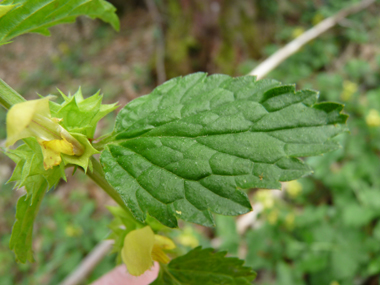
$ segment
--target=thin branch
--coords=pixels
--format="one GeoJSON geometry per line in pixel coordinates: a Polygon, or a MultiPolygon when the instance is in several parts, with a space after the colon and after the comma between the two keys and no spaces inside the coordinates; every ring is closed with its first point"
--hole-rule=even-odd
{"type": "Polygon", "coordinates": [[[165,61],[164,63],[165,57],[165,46],[163,30],[162,19],[154,0],[145,0],[145,2],[147,6],[152,18],[155,23],[158,34],[156,36],[157,45],[156,52],[156,63],[157,81],[158,86],[166,81],[165,61]]]}
{"type": "Polygon", "coordinates": [[[97,245],[85,258],[77,268],[67,277],[59,285],[75,285],[79,284],[86,279],[87,276],[92,272],[99,262],[101,262],[104,257],[109,253],[111,249],[113,244],[113,240],[104,240],[97,245]]]}
{"type": "Polygon", "coordinates": [[[259,79],[264,77],[273,70],[285,60],[289,57],[295,53],[302,47],[309,42],[322,34],[350,15],[358,12],[366,8],[375,2],[375,0],[364,0],[357,4],[347,8],[341,10],[335,15],[324,20],[317,25],[310,29],[286,45],[264,61],[249,73],[249,75],[255,75],[259,79]]]}
{"type": "Polygon", "coordinates": [[[0,78],[0,105],[4,107],[5,109],[9,109],[15,104],[25,102],[26,100],[18,93],[11,87],[0,78]]]}

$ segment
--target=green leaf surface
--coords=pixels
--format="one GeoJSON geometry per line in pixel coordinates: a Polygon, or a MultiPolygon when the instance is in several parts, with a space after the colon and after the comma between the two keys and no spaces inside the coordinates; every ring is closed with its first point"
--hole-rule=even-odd
{"type": "Polygon", "coordinates": [[[344,106],[334,103],[317,103],[318,93],[311,90],[296,91],[294,85],[284,85],[277,81],[267,79],[256,81],[254,77],[248,76],[233,78],[223,75],[214,75],[207,77],[206,73],[197,73],[181,78],[175,78],[158,87],[150,94],[132,101],[119,112],[114,131],[114,141],[107,145],[101,156],[101,160],[108,181],[119,193],[137,219],[144,222],[147,212],[165,225],[171,227],[177,226],[177,218],[207,226],[214,226],[213,213],[225,215],[235,215],[244,214],[252,209],[244,189],[255,188],[281,188],[280,181],[289,181],[311,173],[311,168],[296,157],[317,155],[337,149],[339,145],[330,139],[346,129],[345,123],[347,116],[340,113],[344,106]]]}
{"type": "Polygon", "coordinates": [[[234,258],[225,258],[226,252],[213,253],[213,249],[201,249],[201,247],[197,247],[184,255],[172,260],[167,266],[162,266],[158,277],[151,285],[200,285],[218,285],[222,284],[229,285],[250,285],[257,275],[251,268],[243,266],[244,261],[234,258]]]}
{"type": "Polygon", "coordinates": [[[49,28],[58,24],[74,22],[77,17],[83,15],[87,16],[93,19],[98,18],[112,25],[114,29],[119,30],[119,21],[115,12],[116,10],[114,6],[105,0],[37,0],[33,1],[27,0],[3,0],[0,5],[0,45],[5,44],[15,37],[25,33],[38,33],[46,36],[50,36],[49,28]]]}
{"type": "Polygon", "coordinates": [[[46,193],[48,184],[42,175],[36,175],[26,178],[25,185],[28,193],[34,192],[32,196],[27,194],[19,198],[17,205],[16,216],[16,221],[13,227],[9,247],[14,251],[17,262],[25,263],[27,261],[34,262],[32,247],[33,224],[39,209],[40,205],[45,194],[46,193]]]}

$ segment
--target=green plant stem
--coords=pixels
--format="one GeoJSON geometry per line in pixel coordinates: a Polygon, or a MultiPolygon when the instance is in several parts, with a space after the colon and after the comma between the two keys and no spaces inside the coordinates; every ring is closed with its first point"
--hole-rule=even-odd
{"type": "Polygon", "coordinates": [[[103,151],[106,145],[110,142],[111,142],[115,140],[115,137],[113,133],[111,133],[106,135],[105,135],[97,139],[99,141],[94,143],[93,142],[93,147],[99,151],[103,151]]]}
{"type": "Polygon", "coordinates": [[[20,103],[26,101],[23,97],[12,88],[0,78],[0,103],[5,109],[9,109],[15,104],[20,103]]]}
{"type": "Polygon", "coordinates": [[[112,186],[106,181],[104,173],[102,168],[98,160],[97,160],[93,157],[91,157],[91,161],[93,165],[93,171],[88,171],[86,174],[112,198],[118,205],[122,207],[127,214],[134,220],[135,220],[136,224],[143,226],[143,223],[138,222],[134,217],[120,196],[112,186]]]}

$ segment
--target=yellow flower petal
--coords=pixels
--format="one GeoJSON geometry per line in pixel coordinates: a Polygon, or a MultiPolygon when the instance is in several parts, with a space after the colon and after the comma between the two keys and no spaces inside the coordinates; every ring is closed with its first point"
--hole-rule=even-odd
{"type": "Polygon", "coordinates": [[[155,240],[154,245],[152,253],[152,259],[161,263],[165,264],[169,263],[170,259],[164,252],[163,250],[168,250],[173,249],[176,247],[174,243],[170,238],[164,236],[158,235],[154,235],[155,240]]]}
{"type": "Polygon", "coordinates": [[[152,253],[151,255],[153,260],[162,263],[166,264],[170,262],[170,258],[164,252],[156,243],[153,248],[152,253]]]}
{"type": "Polygon", "coordinates": [[[73,146],[72,144],[68,142],[64,137],[62,140],[58,140],[44,141],[43,140],[42,145],[47,147],[56,152],[65,154],[70,155],[74,155],[73,146]]]}
{"type": "Polygon", "coordinates": [[[141,275],[147,270],[151,268],[153,264],[152,253],[155,239],[154,234],[152,230],[148,225],[146,227],[129,232],[125,237],[124,244],[121,254],[123,262],[126,264],[128,272],[132,275],[137,276],[141,275]]]}
{"type": "Polygon", "coordinates": [[[45,170],[47,170],[54,167],[55,166],[60,164],[61,162],[61,158],[60,153],[53,150],[43,145],[41,145],[42,152],[44,160],[43,161],[43,165],[45,170]]]}
{"type": "Polygon", "coordinates": [[[165,250],[170,250],[175,248],[176,246],[173,241],[169,238],[164,236],[158,235],[156,235],[154,236],[155,240],[154,244],[165,250]]]}
{"type": "Polygon", "coordinates": [[[376,127],[380,126],[380,116],[379,112],[375,109],[371,109],[369,113],[366,117],[366,122],[368,126],[372,127],[376,127]]]}
{"type": "MultiPolygon", "coordinates": [[[[8,146],[13,145],[16,141],[27,137],[34,136],[34,132],[33,128],[30,128],[33,121],[35,115],[38,114],[42,116],[46,116],[50,117],[50,111],[49,107],[48,98],[44,99],[32,100],[16,104],[12,107],[10,109],[7,115],[6,124],[7,122],[7,138],[6,145],[8,146]]],[[[38,127],[38,125],[35,126],[38,127]]]]}
{"type": "Polygon", "coordinates": [[[302,191],[302,184],[296,180],[294,180],[286,183],[286,188],[285,188],[288,194],[293,198],[297,197],[302,191]]]}

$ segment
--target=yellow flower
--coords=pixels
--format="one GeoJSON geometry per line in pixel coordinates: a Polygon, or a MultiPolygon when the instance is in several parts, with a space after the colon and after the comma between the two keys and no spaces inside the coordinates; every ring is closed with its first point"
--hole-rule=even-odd
{"type": "Polygon", "coordinates": [[[371,109],[369,113],[366,117],[366,122],[368,126],[372,127],[376,127],[380,126],[380,116],[378,111],[374,109],[371,109]]]}
{"type": "Polygon", "coordinates": [[[81,227],[71,224],[67,224],[65,228],[65,232],[66,236],[71,237],[78,237],[82,235],[83,233],[83,229],[81,227]]]}
{"type": "Polygon", "coordinates": [[[53,167],[61,163],[61,153],[69,155],[81,155],[84,150],[83,146],[73,137],[58,123],[59,119],[53,118],[51,117],[49,105],[49,98],[42,98],[44,99],[32,100],[16,104],[10,108],[6,118],[7,130],[7,138],[6,145],[7,147],[12,145],[18,140],[30,137],[35,137],[41,146],[44,159],[44,166],[45,170],[53,167]]]}
{"type": "Polygon", "coordinates": [[[297,181],[298,180],[294,180],[286,183],[286,188],[285,188],[288,194],[293,198],[297,197],[302,191],[302,184],[297,181]]]}
{"type": "Polygon", "coordinates": [[[191,226],[186,226],[188,227],[185,227],[177,239],[179,243],[185,246],[188,246],[193,248],[198,246],[199,244],[199,242],[197,238],[194,233],[194,231],[191,226]]]}
{"type": "Polygon", "coordinates": [[[312,24],[315,25],[319,24],[324,18],[324,16],[322,14],[318,13],[316,14],[315,14],[312,20],[312,24]]]}
{"type": "Polygon", "coordinates": [[[273,210],[268,214],[267,218],[268,222],[272,225],[275,225],[277,223],[278,219],[278,212],[277,210],[273,210]]]}
{"type": "Polygon", "coordinates": [[[169,250],[175,248],[175,245],[171,239],[160,235],[155,235],[150,227],[146,225],[146,227],[131,231],[126,236],[124,240],[124,245],[121,252],[122,260],[126,264],[128,272],[132,275],[139,276],[152,267],[154,261],[167,264],[170,260],[163,250],[169,250]]]}
{"type": "Polygon", "coordinates": [[[292,32],[292,38],[296,38],[303,34],[305,31],[305,29],[304,28],[299,26],[300,27],[296,27],[292,32]]]}
{"type": "Polygon", "coordinates": [[[294,229],[295,215],[293,213],[289,213],[286,217],[285,219],[285,223],[286,227],[290,230],[293,230],[294,229]]]}
{"type": "Polygon", "coordinates": [[[256,192],[256,197],[257,201],[258,201],[262,203],[265,209],[269,209],[273,208],[274,204],[274,198],[272,194],[269,190],[260,190],[256,192]]]}
{"type": "Polygon", "coordinates": [[[343,89],[341,94],[341,98],[343,101],[347,101],[351,100],[353,94],[355,94],[358,90],[358,85],[354,82],[352,82],[347,80],[343,82],[343,89]]]}

